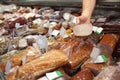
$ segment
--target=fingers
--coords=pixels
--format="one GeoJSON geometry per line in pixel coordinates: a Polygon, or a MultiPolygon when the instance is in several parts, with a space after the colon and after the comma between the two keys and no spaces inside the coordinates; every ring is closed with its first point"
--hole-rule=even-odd
{"type": "Polygon", "coordinates": [[[76,22],[76,24],[80,24],[81,20],[80,22],[81,18],[79,17],[75,18],[77,19],[76,22]]]}
{"type": "Polygon", "coordinates": [[[90,19],[88,17],[82,16],[78,16],[80,17],[77,17],[76,23],[78,24],[89,23],[90,23],[90,19]]]}

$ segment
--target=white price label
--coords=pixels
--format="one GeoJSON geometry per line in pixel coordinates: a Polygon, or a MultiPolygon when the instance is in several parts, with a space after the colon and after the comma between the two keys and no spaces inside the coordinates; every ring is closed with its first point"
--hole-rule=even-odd
{"type": "Polygon", "coordinates": [[[16,23],[15,26],[16,29],[20,28],[20,23],[16,23]]]}
{"type": "Polygon", "coordinates": [[[100,33],[104,30],[103,29],[102,27],[99,27],[96,32],[98,34],[102,34],[100,33]]]}
{"type": "Polygon", "coordinates": [[[77,22],[77,17],[74,17],[72,21],[75,25],[77,22]]]}
{"type": "Polygon", "coordinates": [[[93,29],[92,29],[95,33],[97,31],[98,27],[97,26],[93,26],[93,29]]]}
{"type": "Polygon", "coordinates": [[[53,80],[59,77],[62,77],[63,76],[61,72],[59,71],[53,71],[55,72],[47,73],[46,74],[46,75],[49,80],[53,80]]]}
{"type": "Polygon", "coordinates": [[[58,30],[53,30],[53,31],[51,35],[55,36],[55,37],[61,32],[58,30]]]}
{"type": "Polygon", "coordinates": [[[92,49],[91,55],[90,55],[93,60],[97,60],[96,59],[99,55],[101,52],[99,48],[93,47],[93,51],[92,49]]]}
{"type": "Polygon", "coordinates": [[[105,55],[99,55],[95,61],[93,62],[96,63],[102,63],[107,61],[107,59],[105,55]]]}
{"type": "Polygon", "coordinates": [[[68,13],[64,13],[63,16],[64,19],[68,21],[69,21],[70,17],[70,14],[68,13]]]}
{"type": "Polygon", "coordinates": [[[65,31],[66,31],[64,27],[61,27],[60,32],[60,36],[64,37],[65,31]]]}

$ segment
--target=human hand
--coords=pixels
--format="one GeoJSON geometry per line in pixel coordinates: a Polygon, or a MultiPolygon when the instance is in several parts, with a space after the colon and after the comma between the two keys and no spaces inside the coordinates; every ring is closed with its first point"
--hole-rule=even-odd
{"type": "Polygon", "coordinates": [[[80,15],[82,16],[78,16],[76,22],[77,20],[77,24],[90,23],[90,17],[85,15],[80,15]]]}

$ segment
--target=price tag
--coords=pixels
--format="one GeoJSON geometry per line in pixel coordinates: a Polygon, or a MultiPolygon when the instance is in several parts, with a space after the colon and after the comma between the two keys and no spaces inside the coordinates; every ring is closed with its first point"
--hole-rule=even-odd
{"type": "Polygon", "coordinates": [[[65,31],[66,31],[64,27],[63,26],[60,30],[60,36],[64,37],[65,33],[65,31]]]}
{"type": "Polygon", "coordinates": [[[74,17],[72,21],[75,25],[77,23],[76,19],[77,21],[77,17],[74,17]]]}
{"type": "Polygon", "coordinates": [[[52,31],[51,27],[50,29],[49,27],[48,33],[49,37],[51,35],[52,31]]]}
{"type": "Polygon", "coordinates": [[[97,31],[98,27],[97,26],[93,26],[93,29],[92,29],[95,33],[97,31]]]}
{"type": "Polygon", "coordinates": [[[93,47],[93,49],[90,56],[91,57],[93,61],[97,59],[97,58],[101,52],[99,48],[93,47]]]}
{"type": "Polygon", "coordinates": [[[67,38],[71,35],[68,34],[64,34],[63,38],[67,38]]]}
{"type": "Polygon", "coordinates": [[[63,16],[64,19],[68,21],[69,21],[70,17],[70,14],[68,13],[64,13],[63,16]]]}
{"type": "Polygon", "coordinates": [[[51,35],[55,36],[55,37],[61,32],[58,30],[53,30],[53,31],[51,35]]]}
{"type": "Polygon", "coordinates": [[[38,24],[42,23],[42,20],[40,19],[35,19],[33,22],[34,24],[38,24]]]}
{"type": "Polygon", "coordinates": [[[93,62],[96,63],[100,63],[107,62],[107,59],[105,55],[99,55],[95,61],[93,62]]]}
{"type": "Polygon", "coordinates": [[[15,26],[16,29],[20,28],[20,23],[16,23],[15,26]]]}
{"type": "Polygon", "coordinates": [[[59,71],[53,71],[55,72],[47,73],[46,74],[46,75],[49,80],[53,80],[59,77],[62,77],[64,75],[59,71]]]}
{"type": "Polygon", "coordinates": [[[56,22],[53,22],[49,23],[49,28],[53,28],[58,24],[56,22]]]}
{"type": "Polygon", "coordinates": [[[102,27],[99,27],[96,32],[98,34],[102,34],[100,33],[104,30],[103,29],[102,27]]]}

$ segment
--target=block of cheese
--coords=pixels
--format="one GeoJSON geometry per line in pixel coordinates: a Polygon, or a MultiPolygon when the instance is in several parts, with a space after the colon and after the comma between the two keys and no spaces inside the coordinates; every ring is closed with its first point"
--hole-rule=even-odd
{"type": "MultiPolygon", "coordinates": [[[[34,48],[30,46],[24,50],[21,51],[16,54],[14,54],[10,59],[11,64],[12,62],[11,67],[12,69],[13,67],[22,65],[22,59],[25,54],[26,56],[26,63],[32,61],[32,60],[41,56],[41,52],[37,49],[34,48]]],[[[7,61],[3,61],[5,62],[0,63],[0,68],[1,68],[3,72],[5,72],[5,68],[7,61]]]]}
{"type": "Polygon", "coordinates": [[[82,70],[75,75],[71,78],[69,79],[72,80],[93,80],[94,76],[90,70],[86,68],[82,70]]]}
{"type": "Polygon", "coordinates": [[[28,80],[32,80],[38,78],[47,72],[48,72],[57,68],[63,65],[66,61],[68,59],[66,55],[62,51],[56,50],[51,50],[49,51],[41,56],[41,57],[38,58],[20,67],[18,71],[18,75],[17,75],[19,80],[24,80],[24,79],[28,80]]]}

